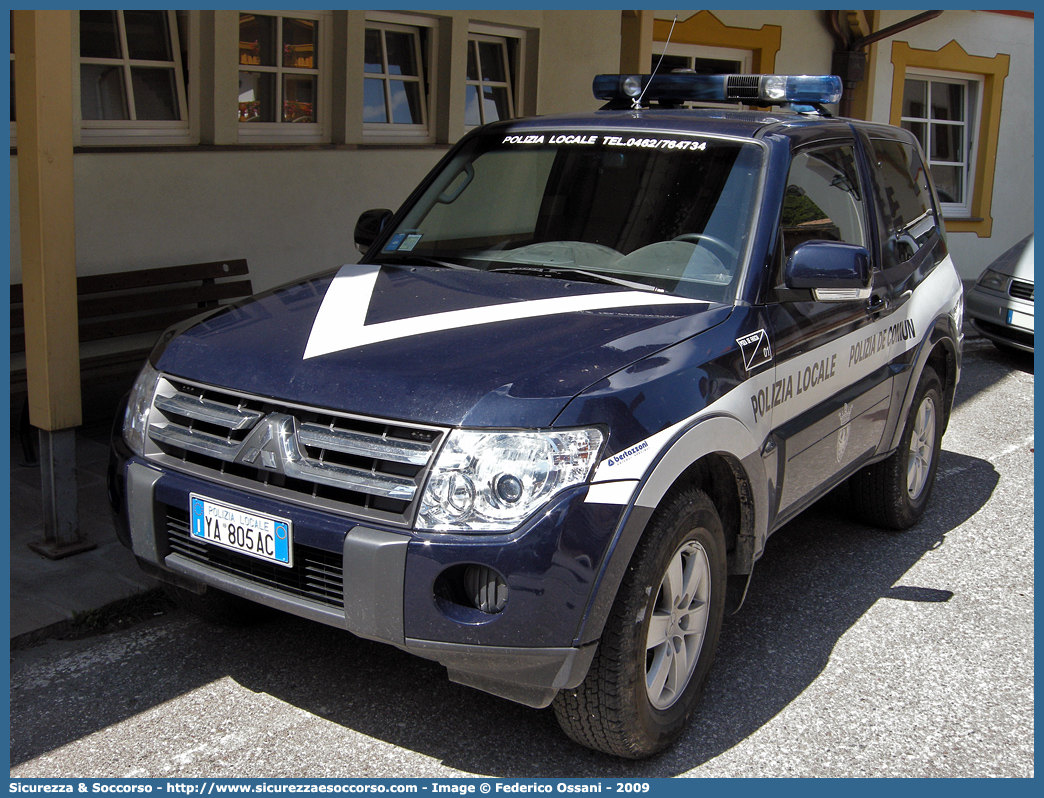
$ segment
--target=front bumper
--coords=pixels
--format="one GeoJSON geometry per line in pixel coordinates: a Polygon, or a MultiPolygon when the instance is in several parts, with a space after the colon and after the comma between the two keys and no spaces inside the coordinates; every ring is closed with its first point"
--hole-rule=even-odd
{"type": "Polygon", "coordinates": [[[1026,352],[1033,352],[1034,339],[1033,322],[1033,303],[995,292],[983,290],[977,286],[966,293],[966,312],[973,328],[992,341],[1026,352]]]}
{"type": "Polygon", "coordinates": [[[577,639],[611,542],[627,516],[625,506],[588,502],[586,486],[563,493],[523,527],[509,535],[432,535],[354,521],[349,517],[287,503],[157,467],[132,455],[116,436],[110,470],[110,492],[121,540],[132,549],[144,568],[159,577],[200,591],[207,585],[303,617],[347,630],[358,636],[387,643],[445,665],[451,679],[530,706],[547,706],[558,690],[577,686],[586,674],[597,645],[577,639]],[[291,519],[294,523],[295,568],[287,569],[191,540],[183,533],[190,492],[291,519]],[[489,614],[460,600],[446,584],[472,564],[494,569],[508,585],[508,602],[500,613],[489,614]]]}

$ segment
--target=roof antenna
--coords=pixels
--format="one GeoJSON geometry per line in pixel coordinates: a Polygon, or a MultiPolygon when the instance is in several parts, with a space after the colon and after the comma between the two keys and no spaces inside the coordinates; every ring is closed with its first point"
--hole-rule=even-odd
{"type": "Polygon", "coordinates": [[[678,18],[676,14],[675,16],[659,59],[645,87],[641,93],[637,98],[632,98],[632,110],[641,110],[641,101],[652,82],[661,64],[675,27],[678,18]]]}

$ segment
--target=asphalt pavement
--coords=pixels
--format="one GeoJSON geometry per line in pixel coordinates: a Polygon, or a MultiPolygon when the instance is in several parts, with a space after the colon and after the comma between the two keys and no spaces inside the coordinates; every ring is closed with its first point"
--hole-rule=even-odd
{"type": "Polygon", "coordinates": [[[843,497],[830,497],[775,534],[757,566],[744,608],[725,621],[719,651],[698,713],[679,745],[650,760],[628,763],[582,749],[560,734],[551,712],[529,709],[449,682],[439,665],[310,622],[278,614],[255,626],[223,630],[176,611],[118,632],[80,640],[53,640],[11,653],[11,775],[17,777],[441,777],[878,776],[1034,776],[1033,615],[1033,359],[1005,354],[980,338],[966,341],[964,369],[929,511],[918,526],[900,535],[866,527],[848,518],[843,497]]]}

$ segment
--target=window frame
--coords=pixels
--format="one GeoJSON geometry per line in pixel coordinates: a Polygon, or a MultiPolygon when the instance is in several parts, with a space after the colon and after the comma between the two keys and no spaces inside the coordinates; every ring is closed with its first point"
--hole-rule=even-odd
{"type": "Polygon", "coordinates": [[[117,26],[122,58],[112,59],[81,56],[79,49],[80,35],[80,11],[73,12],[74,27],[73,36],[76,55],[77,76],[73,83],[75,116],[79,123],[80,143],[84,145],[165,144],[189,144],[192,138],[189,102],[182,60],[182,47],[176,10],[165,10],[171,55],[171,61],[156,61],[130,58],[124,10],[117,10],[117,26]],[[82,118],[81,75],[84,64],[121,65],[123,72],[125,97],[128,101],[128,113],[133,116],[135,106],[130,70],[135,66],[173,68],[175,77],[175,97],[180,118],[176,120],[91,120],[82,118]]]}
{"type": "Polygon", "coordinates": [[[775,65],[776,57],[782,46],[782,25],[765,24],[757,29],[724,25],[710,10],[701,10],[684,20],[675,22],[668,18],[654,18],[653,23],[653,48],[660,46],[669,40],[674,43],[714,48],[741,49],[751,52],[750,74],[772,74],[776,72],[775,65]]]}
{"type": "Polygon", "coordinates": [[[1004,85],[1010,69],[1011,55],[999,53],[992,57],[970,55],[955,39],[939,49],[933,50],[914,48],[906,41],[894,41],[891,46],[892,88],[889,106],[889,124],[899,126],[906,72],[918,73],[931,69],[947,71],[965,77],[982,78],[981,113],[976,134],[978,145],[977,160],[969,216],[965,218],[946,218],[947,233],[973,233],[980,238],[992,237],[994,182],[1000,138],[1000,126],[1004,96],[1004,85]]]}
{"type": "Polygon", "coordinates": [[[654,41],[652,52],[653,65],[655,65],[660,55],[683,57],[688,58],[691,65],[694,58],[740,62],[741,72],[736,74],[752,74],[752,67],[754,59],[753,50],[741,48],[673,42],[667,43],[654,41]]]}
{"type": "Polygon", "coordinates": [[[925,142],[915,135],[921,145],[925,164],[930,173],[933,165],[962,167],[963,197],[961,202],[939,202],[940,212],[944,218],[969,218],[972,214],[972,201],[975,185],[979,140],[978,132],[982,111],[984,77],[932,69],[907,68],[903,76],[904,89],[907,81],[917,80],[926,82],[928,99],[925,118],[904,116],[900,105],[900,126],[914,133],[902,123],[912,122],[925,124],[925,142]],[[931,93],[933,84],[958,85],[963,88],[964,120],[959,123],[931,119],[931,93]],[[964,129],[961,143],[964,155],[964,162],[935,160],[931,153],[932,127],[936,124],[948,127],[959,125],[964,129]]]}
{"type": "Polygon", "coordinates": [[[237,104],[235,112],[238,118],[238,80],[240,72],[258,72],[276,75],[277,108],[281,108],[283,100],[283,75],[312,75],[316,79],[315,102],[315,121],[308,123],[278,121],[272,122],[252,122],[236,120],[239,142],[244,144],[261,143],[327,143],[330,139],[332,62],[331,55],[333,18],[331,12],[302,11],[256,10],[237,10],[237,26],[242,14],[271,17],[277,20],[275,35],[277,46],[282,40],[283,22],[285,18],[311,20],[317,22],[316,41],[317,54],[314,68],[284,67],[279,58],[275,66],[249,65],[241,63],[238,47],[235,56],[237,84],[237,104]]]}
{"type": "MultiPolygon", "coordinates": [[[[382,31],[382,68],[387,71],[387,47],[384,31],[409,34],[413,39],[419,74],[415,79],[421,89],[421,99],[420,104],[423,122],[419,124],[362,121],[362,136],[367,143],[396,143],[427,144],[434,143],[436,138],[435,107],[435,94],[437,89],[436,54],[438,50],[438,31],[436,19],[396,14],[368,13],[365,19],[364,37],[367,31],[374,29],[382,31]]],[[[359,73],[360,80],[374,79],[381,80],[384,85],[386,108],[391,104],[387,88],[390,81],[415,76],[393,76],[385,71],[381,73],[365,72],[365,48],[360,52],[359,73]]]]}
{"type": "Polygon", "coordinates": [[[467,120],[467,101],[465,97],[465,115],[464,126],[466,130],[470,130],[494,120],[487,120],[482,99],[482,87],[503,88],[507,91],[508,105],[508,119],[519,117],[519,105],[517,93],[518,81],[517,73],[520,56],[521,44],[518,38],[506,35],[481,32],[474,29],[469,30],[467,44],[469,57],[473,51],[480,78],[476,80],[469,79],[465,71],[465,91],[472,86],[479,88],[479,101],[478,106],[480,122],[476,125],[469,124],[467,120]],[[497,81],[485,80],[481,74],[482,68],[479,50],[479,43],[501,44],[501,54],[504,73],[507,77],[507,81],[497,81]]]}

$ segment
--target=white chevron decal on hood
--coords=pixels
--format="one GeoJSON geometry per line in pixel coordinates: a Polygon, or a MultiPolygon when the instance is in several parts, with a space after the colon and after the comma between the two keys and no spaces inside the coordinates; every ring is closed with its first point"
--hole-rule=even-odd
{"type": "Polygon", "coordinates": [[[305,360],[327,354],[400,338],[479,325],[583,311],[662,305],[693,304],[695,300],[670,295],[639,291],[606,292],[586,295],[514,302],[445,312],[367,325],[365,320],[380,267],[373,265],[346,265],[341,268],[329,287],[317,314],[303,356],[305,360]]]}

